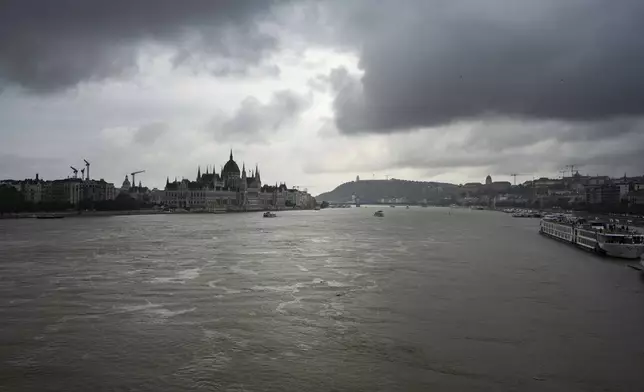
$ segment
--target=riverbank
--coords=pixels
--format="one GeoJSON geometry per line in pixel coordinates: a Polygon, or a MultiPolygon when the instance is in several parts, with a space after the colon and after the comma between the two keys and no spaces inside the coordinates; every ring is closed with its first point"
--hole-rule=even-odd
{"type": "MultiPolygon", "coordinates": [[[[35,212],[7,213],[0,215],[0,219],[35,219],[39,216],[52,216],[68,218],[99,217],[119,216],[128,215],[145,215],[190,214],[218,214],[235,213],[262,212],[266,210],[227,210],[205,211],[201,210],[197,211],[178,210],[172,211],[168,211],[149,209],[143,210],[104,211],[85,211],[81,212],[77,211],[43,212],[33,213],[35,212]]],[[[292,209],[280,209],[276,211],[298,211],[303,209],[292,209]]]]}
{"type": "Polygon", "coordinates": [[[83,212],[73,211],[49,212],[41,212],[35,213],[31,212],[27,213],[12,213],[0,215],[0,219],[33,219],[39,216],[59,216],[67,218],[70,217],[84,217],[107,216],[130,215],[147,215],[169,213],[157,210],[126,210],[124,211],[87,211],[83,212]]]}

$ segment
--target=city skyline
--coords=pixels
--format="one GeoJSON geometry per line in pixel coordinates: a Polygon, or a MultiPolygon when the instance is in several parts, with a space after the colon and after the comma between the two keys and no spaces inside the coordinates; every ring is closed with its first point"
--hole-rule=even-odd
{"type": "Polygon", "coordinates": [[[553,177],[567,164],[582,164],[581,173],[617,176],[639,172],[644,165],[643,78],[638,70],[644,59],[630,54],[644,51],[638,18],[644,6],[630,1],[608,7],[599,0],[563,4],[553,0],[507,6],[501,1],[444,3],[416,0],[374,8],[367,1],[337,2],[167,2],[154,13],[148,12],[151,0],[113,1],[98,7],[86,6],[67,9],[29,0],[12,3],[0,19],[7,37],[21,37],[12,41],[0,39],[0,116],[4,121],[0,134],[0,177],[65,178],[69,165],[80,164],[83,156],[92,162],[92,172],[118,185],[126,173],[146,169],[141,182],[160,189],[168,174],[192,178],[194,167],[226,157],[230,148],[261,163],[265,175],[321,193],[355,177],[400,178],[457,183],[476,181],[488,174],[510,180],[511,172],[553,177]],[[97,26],[78,21],[97,20],[97,26]]]}
{"type": "MultiPolygon", "coordinates": [[[[568,165],[562,170],[558,170],[556,175],[540,174],[516,173],[516,178],[514,174],[500,175],[490,172],[483,178],[468,178],[468,181],[458,182],[457,181],[408,178],[403,178],[387,175],[381,178],[372,173],[371,177],[358,174],[355,178],[347,179],[326,190],[319,192],[313,192],[306,186],[294,185],[293,188],[305,190],[314,195],[328,192],[340,185],[354,181],[384,180],[395,179],[411,181],[440,182],[455,185],[480,184],[486,184],[489,176],[493,182],[507,182],[513,185],[527,184],[538,179],[563,179],[573,177],[573,175],[580,175],[584,177],[608,177],[612,179],[631,178],[641,178],[644,173],[622,173],[622,175],[610,175],[602,173],[588,173],[581,170],[579,165],[568,165]]],[[[164,190],[167,181],[173,182],[187,180],[192,182],[198,175],[210,173],[221,173],[224,165],[220,165],[219,170],[212,170],[218,165],[205,165],[203,169],[198,165],[193,176],[188,175],[180,176],[167,175],[160,186],[152,185],[138,178],[131,186],[142,186],[151,190],[155,189],[164,190]]],[[[0,181],[9,180],[21,181],[32,179],[39,179],[43,181],[48,181],[77,178],[88,179],[80,174],[76,177],[72,170],[66,177],[45,178],[38,172],[33,176],[27,176],[23,178],[3,177],[0,181]]],[[[95,181],[103,180],[113,184],[117,190],[124,179],[112,181],[99,176],[91,179],[95,181]]],[[[126,173],[124,176],[129,183],[133,180],[132,173],[126,173]]],[[[247,171],[250,176],[253,171],[251,166],[247,171]]],[[[277,184],[287,184],[287,181],[278,181],[277,184]]],[[[137,174],[147,172],[137,170],[137,174]]],[[[244,161],[241,166],[246,166],[244,161]]],[[[269,180],[268,185],[272,184],[269,180]]]]}

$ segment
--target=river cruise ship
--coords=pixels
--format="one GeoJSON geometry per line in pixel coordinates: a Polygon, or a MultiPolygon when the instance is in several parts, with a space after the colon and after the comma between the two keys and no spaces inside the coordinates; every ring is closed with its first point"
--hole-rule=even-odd
{"type": "Polygon", "coordinates": [[[641,257],[644,252],[644,235],[624,226],[602,222],[589,222],[569,216],[549,216],[541,219],[539,232],[546,236],[557,239],[600,254],[618,258],[637,259],[641,257]]]}

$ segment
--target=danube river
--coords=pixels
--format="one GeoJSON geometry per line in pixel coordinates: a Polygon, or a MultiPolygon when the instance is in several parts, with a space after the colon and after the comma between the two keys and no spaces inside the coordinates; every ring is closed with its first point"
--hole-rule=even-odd
{"type": "Polygon", "coordinates": [[[644,280],[624,262],[605,259],[538,235],[536,219],[518,219],[496,212],[413,207],[409,209],[385,207],[385,218],[372,217],[375,207],[279,213],[277,219],[263,219],[260,213],[215,215],[199,214],[0,221],[0,391],[554,391],[636,391],[644,387],[644,280]]]}

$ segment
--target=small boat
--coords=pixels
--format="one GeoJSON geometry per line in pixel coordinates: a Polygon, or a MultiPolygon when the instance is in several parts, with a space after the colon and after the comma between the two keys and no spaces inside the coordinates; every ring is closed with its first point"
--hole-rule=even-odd
{"type": "Polygon", "coordinates": [[[58,215],[48,214],[46,215],[37,215],[36,218],[39,219],[61,219],[65,217],[62,215],[58,215]]]}
{"type": "Polygon", "coordinates": [[[397,206],[393,205],[390,205],[391,208],[395,208],[397,206]]]}
{"type": "Polygon", "coordinates": [[[410,207],[411,206],[406,206],[406,209],[409,209],[410,207]]]}
{"type": "Polygon", "coordinates": [[[376,217],[384,217],[384,212],[381,210],[379,210],[374,213],[375,218],[376,217]]]}
{"type": "Polygon", "coordinates": [[[273,218],[278,216],[275,213],[268,211],[263,214],[264,219],[265,218],[273,218]]]}

